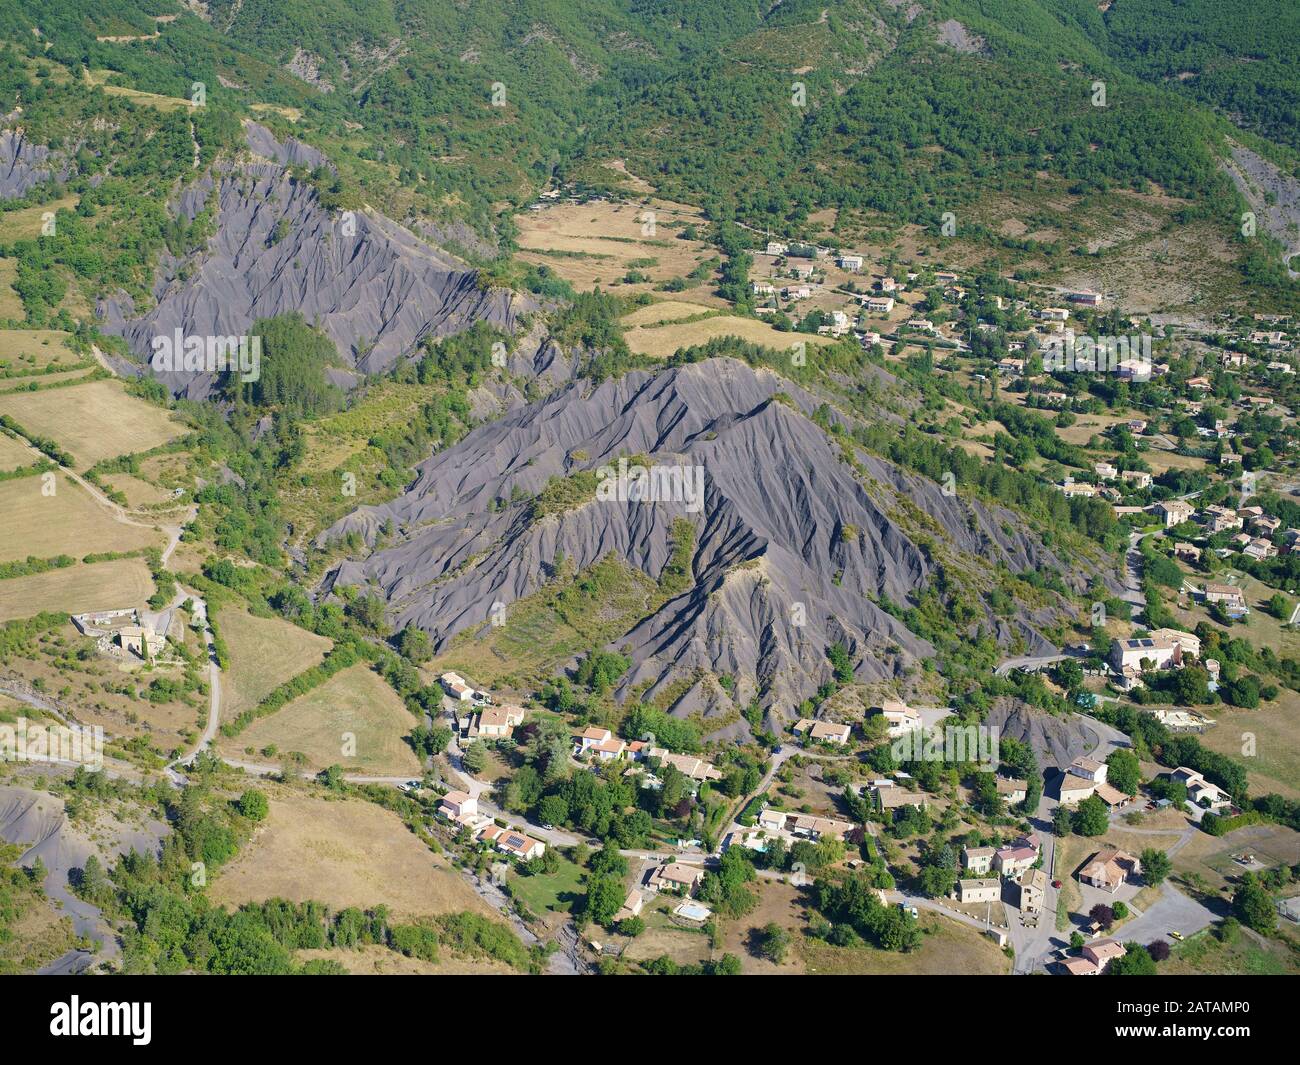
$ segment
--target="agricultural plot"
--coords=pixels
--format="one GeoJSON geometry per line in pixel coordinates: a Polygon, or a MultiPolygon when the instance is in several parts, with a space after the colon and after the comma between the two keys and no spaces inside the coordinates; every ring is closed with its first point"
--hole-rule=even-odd
{"type": "Polygon", "coordinates": [[[64,342],[69,334],[58,330],[38,330],[0,329],[0,388],[9,387],[8,379],[25,377],[53,366],[75,367],[87,361],[67,347],[64,342]]]}
{"type": "Polygon", "coordinates": [[[0,432],[0,473],[14,470],[40,461],[40,457],[34,453],[32,449],[21,440],[0,432]]]}
{"type": "Polygon", "coordinates": [[[812,334],[783,332],[759,320],[732,315],[719,315],[695,321],[673,321],[660,325],[643,325],[627,329],[624,334],[629,347],[636,353],[658,358],[670,356],[679,349],[699,345],[720,336],[736,336],[745,341],[788,352],[795,344],[802,342],[810,347],[833,343],[831,338],[812,334]]]}
{"type": "Polygon", "coordinates": [[[74,209],[79,201],[79,195],[69,195],[42,204],[4,213],[0,218],[0,241],[10,242],[25,239],[32,239],[40,235],[47,213],[56,213],[62,209],[74,209]]]}
{"type": "Polygon", "coordinates": [[[69,387],[35,392],[0,395],[0,414],[9,415],[27,431],[53,439],[72,456],[80,469],[86,469],[105,459],[147,451],[173,440],[184,434],[185,428],[173,415],[129,394],[117,380],[98,380],[69,387]]]}
{"type": "Polygon", "coordinates": [[[297,902],[317,900],[333,908],[388,906],[397,918],[429,916],[464,911],[496,916],[457,872],[416,838],[398,816],[373,804],[355,800],[335,801],[298,794],[286,789],[271,789],[269,816],[233,863],[218,874],[208,892],[215,902],[232,906],[278,897],[297,902]]]}
{"type": "Polygon", "coordinates": [[[319,663],[331,646],[331,641],[277,618],[262,618],[239,609],[220,609],[216,616],[216,623],[230,653],[231,665],[223,676],[223,715],[228,720],[253,707],[276,687],[319,663]]]}
{"type": "Polygon", "coordinates": [[[129,551],[162,544],[162,537],[158,530],[118,520],[75,481],[60,473],[55,475],[53,495],[45,495],[42,490],[47,481],[42,476],[31,476],[0,482],[0,513],[4,513],[6,535],[0,543],[0,562],[9,562],[33,556],[44,558],[65,554],[80,558],[88,554],[129,551]]]}
{"type": "Polygon", "coordinates": [[[335,675],[315,690],[296,699],[269,716],[260,719],[222,746],[261,750],[273,747],[281,753],[298,752],[306,756],[308,767],[319,770],[338,763],[348,772],[387,776],[420,775],[420,762],[404,739],[417,722],[390,686],[367,666],[360,663],[335,675]]]}
{"type": "Polygon", "coordinates": [[[39,574],[0,580],[0,623],[18,618],[30,617],[43,611],[60,612],[80,612],[105,610],[141,604],[154,594],[155,587],[147,567],[141,559],[131,558],[86,565],[80,564],[39,574]]]}

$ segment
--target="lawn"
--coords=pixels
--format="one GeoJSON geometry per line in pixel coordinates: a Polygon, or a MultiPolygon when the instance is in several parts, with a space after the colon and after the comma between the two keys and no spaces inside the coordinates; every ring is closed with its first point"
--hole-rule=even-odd
{"type": "Polygon", "coordinates": [[[417,722],[391,687],[365,664],[359,664],[339,672],[316,689],[296,699],[269,716],[257,720],[235,738],[223,740],[222,748],[260,751],[274,746],[280,753],[299,752],[306,756],[308,768],[319,770],[338,763],[349,773],[384,776],[419,776],[423,770],[418,759],[404,739],[417,722]]]}
{"type": "Polygon", "coordinates": [[[1248,771],[1248,789],[1252,796],[1275,792],[1291,799],[1300,799],[1300,694],[1283,687],[1278,699],[1255,710],[1238,709],[1223,705],[1208,709],[1217,723],[1201,737],[1201,742],[1208,748],[1242,763],[1248,771]]]}
{"type": "Polygon", "coordinates": [[[81,365],[87,361],[67,347],[64,342],[68,336],[66,332],[55,330],[0,329],[0,387],[8,387],[7,378],[18,378],[52,365],[63,365],[69,368],[81,365]]]}
{"type": "Polygon", "coordinates": [[[119,381],[103,379],[68,387],[0,396],[0,413],[9,415],[28,432],[51,438],[72,455],[80,470],[88,468],[105,459],[147,451],[184,435],[185,427],[167,411],[130,395],[119,381]]]}
{"type": "Polygon", "coordinates": [[[938,916],[923,914],[919,922],[925,934],[920,949],[909,954],[884,951],[865,945],[854,947],[836,947],[814,939],[799,939],[795,948],[801,957],[806,974],[833,975],[936,975],[940,974],[991,975],[1010,973],[1012,962],[990,938],[973,929],[938,916]]]}
{"type": "Polygon", "coordinates": [[[1170,959],[1159,965],[1159,975],[1300,975],[1300,956],[1276,940],[1263,940],[1238,926],[1222,942],[1207,929],[1174,946],[1170,959]]]}
{"type": "Polygon", "coordinates": [[[510,876],[509,887],[511,895],[523,903],[532,913],[540,915],[546,912],[571,912],[575,903],[585,896],[583,881],[586,869],[567,858],[561,857],[557,872],[525,876],[513,871],[510,876]]]}
{"type": "Polygon", "coordinates": [[[495,916],[462,876],[415,837],[397,815],[367,801],[319,799],[272,785],[258,785],[269,790],[270,814],[231,865],[221,870],[210,884],[209,895],[215,902],[232,906],[279,897],[295,902],[318,900],[336,910],[350,906],[365,908],[386,904],[397,919],[466,911],[495,916]]]}

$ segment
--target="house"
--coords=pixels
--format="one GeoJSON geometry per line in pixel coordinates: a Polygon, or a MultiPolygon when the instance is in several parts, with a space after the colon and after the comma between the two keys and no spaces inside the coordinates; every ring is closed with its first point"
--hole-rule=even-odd
{"type": "Polygon", "coordinates": [[[904,702],[893,700],[885,700],[880,707],[871,708],[885,718],[887,725],[886,734],[892,738],[896,738],[921,727],[922,719],[919,712],[911,708],[904,702]]]}
{"type": "Polygon", "coordinates": [[[807,719],[802,719],[793,726],[793,731],[808,740],[831,743],[842,745],[848,743],[850,736],[850,726],[846,724],[839,724],[823,721],[815,721],[807,719]]]}
{"type": "Polygon", "coordinates": [[[590,726],[574,737],[574,746],[573,753],[575,757],[591,754],[601,761],[609,761],[623,756],[627,748],[625,742],[613,736],[609,729],[590,726]]]}
{"type": "Polygon", "coordinates": [[[1108,767],[1105,763],[1086,757],[1079,757],[1072,762],[1068,769],[1069,773],[1079,777],[1087,779],[1099,784],[1107,782],[1108,767]]]}
{"type": "Polygon", "coordinates": [[[953,283],[958,280],[958,275],[954,273],[946,271],[937,271],[934,276],[937,284],[944,285],[953,283]]]}
{"type": "Polygon", "coordinates": [[[1101,975],[1111,961],[1126,954],[1124,946],[1116,940],[1107,938],[1095,941],[1084,946],[1080,956],[1068,958],[1060,964],[1069,975],[1101,975]]]}
{"type": "Polygon", "coordinates": [[[1121,808],[1129,803],[1132,797],[1125,794],[1117,788],[1108,783],[1100,783],[1097,788],[1095,794],[1103,800],[1109,808],[1114,809],[1121,808]]]}
{"type": "Polygon", "coordinates": [[[1186,383],[1188,388],[1194,389],[1200,391],[1210,391],[1212,386],[1210,380],[1206,377],[1201,376],[1188,379],[1186,383]]]}
{"type": "Polygon", "coordinates": [[[1039,856],[1038,847],[1029,846],[1023,839],[1014,846],[1001,848],[996,853],[994,859],[994,867],[1000,874],[1009,878],[1016,878],[1033,867],[1039,856]]]}
{"type": "Polygon", "coordinates": [[[497,850],[521,861],[528,861],[544,855],[546,844],[514,829],[502,827],[491,823],[481,831],[478,838],[482,841],[493,843],[497,850]]]}
{"type": "Polygon", "coordinates": [[[841,841],[857,826],[849,822],[807,814],[767,808],[759,814],[759,825],[763,828],[775,833],[806,839],[816,842],[824,838],[830,838],[841,841]]]}
{"type": "Polygon", "coordinates": [[[440,682],[448,695],[457,701],[468,702],[472,700],[475,693],[473,689],[458,673],[448,672],[440,675],[440,682]]]}
{"type": "Polygon", "coordinates": [[[1152,638],[1173,643],[1180,649],[1182,660],[1199,657],[1201,652],[1201,640],[1195,634],[1184,631],[1166,627],[1152,629],[1149,634],[1152,638]]]}
{"type": "Polygon", "coordinates": [[[642,911],[644,904],[644,894],[640,891],[634,888],[629,893],[623,905],[614,916],[614,922],[617,923],[638,916],[642,911]]]}
{"type": "Polygon", "coordinates": [[[1149,423],[1144,419],[1130,419],[1126,424],[1130,432],[1135,435],[1139,435],[1144,434],[1149,423]]]}
{"type": "Polygon", "coordinates": [[[812,294],[811,288],[805,284],[800,286],[790,287],[783,288],[782,294],[785,299],[793,301],[802,300],[810,298],[812,294]]]}
{"type": "Polygon", "coordinates": [[[884,296],[864,296],[861,302],[867,311],[873,313],[887,314],[891,312],[895,303],[894,297],[884,296]]]}
{"type": "Polygon", "coordinates": [[[1078,875],[1080,882],[1113,894],[1124,884],[1129,876],[1138,876],[1141,872],[1141,864],[1138,858],[1113,846],[1106,846],[1088,859],[1080,869],[1078,875]]]}
{"type": "Polygon", "coordinates": [[[1157,503],[1155,507],[1155,513],[1162,518],[1165,528],[1171,528],[1191,519],[1195,512],[1195,507],[1182,500],[1170,500],[1157,503]]]}
{"type": "Polygon", "coordinates": [[[1200,560],[1202,554],[1201,549],[1193,545],[1183,542],[1177,542],[1174,548],[1174,556],[1182,561],[1195,562],[1200,560]]]}
{"type": "Polygon", "coordinates": [[[859,255],[841,255],[837,261],[840,268],[848,272],[857,272],[861,270],[863,265],[863,257],[859,255]]]}
{"type": "Polygon", "coordinates": [[[786,255],[788,251],[788,244],[782,242],[769,240],[766,245],[765,253],[770,256],[778,257],[786,255]]]}
{"type": "Polygon", "coordinates": [[[1068,320],[1070,316],[1070,310],[1063,308],[1047,307],[1038,312],[1038,316],[1041,320],[1055,322],[1064,322],[1068,320]]]}
{"type": "Polygon", "coordinates": [[[1181,653],[1177,644],[1167,640],[1159,640],[1148,636],[1122,640],[1113,640],[1107,660],[1116,673],[1122,674],[1126,669],[1163,669],[1178,665],[1181,660],[1181,653]],[[1149,667],[1142,664],[1149,663],[1149,667]]]}
{"type": "Polygon", "coordinates": [[[693,755],[671,753],[666,748],[652,747],[646,752],[649,757],[658,759],[661,765],[670,765],[694,781],[721,780],[723,775],[712,764],[693,755]]]}
{"type": "Polygon", "coordinates": [[[1096,496],[1098,491],[1097,486],[1084,482],[1075,482],[1071,479],[1067,479],[1059,487],[1063,494],[1068,498],[1096,496]]]}
{"type": "Polygon", "coordinates": [[[1207,530],[1212,535],[1234,529],[1241,529],[1245,522],[1233,509],[1217,505],[1210,505],[1205,508],[1204,515],[1207,522],[1207,530]]]}
{"type": "Polygon", "coordinates": [[[1097,787],[1097,783],[1091,779],[1080,777],[1067,773],[1062,779],[1059,789],[1059,800],[1062,805],[1073,805],[1093,795],[1097,787]]]}
{"type": "Polygon", "coordinates": [[[1025,913],[1034,913],[1041,912],[1045,901],[1046,891],[1048,882],[1047,873],[1041,869],[1031,869],[1025,871],[1018,881],[1020,892],[1020,910],[1025,913]]]}
{"type": "Polygon", "coordinates": [[[1006,804],[1014,804],[1022,802],[1027,798],[1027,785],[1025,781],[998,776],[996,780],[996,788],[999,796],[1006,804]]]}
{"type": "Polygon", "coordinates": [[[896,279],[891,276],[886,276],[879,281],[878,286],[881,292],[886,293],[890,293],[894,292],[899,288],[896,279]]]}
{"type": "Polygon", "coordinates": [[[892,786],[886,787],[875,786],[872,792],[876,799],[881,810],[887,812],[896,810],[906,806],[912,806],[923,810],[928,807],[928,802],[924,794],[910,791],[903,787],[892,786]]]}
{"type": "Polygon", "coordinates": [[[1124,482],[1132,485],[1137,488],[1142,489],[1151,487],[1153,480],[1152,476],[1149,472],[1136,470],[1127,470],[1122,473],[1121,477],[1124,482]]]}
{"type": "Polygon", "coordinates": [[[1230,796],[1220,788],[1206,780],[1202,774],[1187,767],[1179,767],[1170,774],[1172,780],[1183,783],[1187,789],[1188,797],[1195,805],[1215,809],[1230,803],[1230,796]]]}
{"type": "Polygon", "coordinates": [[[1204,601],[1208,604],[1220,604],[1230,616],[1241,616],[1249,612],[1244,598],[1240,590],[1232,585],[1208,583],[1204,587],[1202,594],[1204,601]]]}
{"type": "Polygon", "coordinates": [[[478,816],[477,798],[465,792],[459,791],[450,791],[443,796],[438,809],[438,813],[450,820],[462,823],[472,820],[478,816]]]}
{"type": "Polygon", "coordinates": [[[1257,561],[1262,561],[1271,558],[1277,553],[1275,548],[1271,542],[1262,538],[1254,538],[1243,548],[1241,553],[1257,561]]]}
{"type": "Polygon", "coordinates": [[[704,872],[703,867],[671,862],[657,867],[650,876],[648,884],[653,890],[679,894],[692,895],[703,879],[704,872]]]}
{"type": "Polygon", "coordinates": [[[1066,293],[1066,300],[1088,306],[1100,306],[1102,298],[1100,294],[1087,290],[1081,290],[1079,291],[1066,293]]]}
{"type": "Polygon", "coordinates": [[[1102,462],[1094,463],[1094,471],[1097,477],[1107,480],[1112,480],[1118,477],[1119,472],[1115,466],[1109,463],[1102,462]]]}
{"type": "Polygon", "coordinates": [[[963,847],[962,854],[962,864],[964,869],[970,873],[978,875],[987,873],[991,871],[996,848],[989,846],[983,847],[963,847]]]}
{"type": "Polygon", "coordinates": [[[761,296],[770,296],[775,294],[775,286],[769,282],[756,281],[752,283],[751,288],[753,294],[761,296]]]}
{"type": "Polygon", "coordinates": [[[166,634],[156,632],[152,629],[139,625],[128,625],[119,629],[116,634],[116,640],[122,650],[134,654],[143,659],[159,654],[166,646],[166,634]]]}
{"type": "Polygon", "coordinates": [[[1019,376],[1023,374],[1024,370],[1024,359],[1008,358],[1000,359],[997,365],[999,373],[1011,376],[1019,376]]]}
{"type": "Polygon", "coordinates": [[[476,733],[481,738],[496,739],[509,737],[513,732],[514,728],[523,723],[524,713],[522,707],[504,706],[485,707],[479,715],[476,723],[471,729],[471,735],[476,733]]]}
{"type": "Polygon", "coordinates": [[[1268,515],[1259,514],[1250,519],[1251,530],[1262,536],[1272,536],[1281,528],[1281,519],[1268,515]]]}
{"type": "Polygon", "coordinates": [[[999,901],[1001,896],[1001,881],[997,878],[988,878],[984,879],[963,879],[958,881],[957,900],[963,904],[993,902],[999,901]]]}
{"type": "Polygon", "coordinates": [[[1294,923],[1300,924],[1300,896],[1290,898],[1277,900],[1276,906],[1278,914],[1284,918],[1294,923]]]}
{"type": "Polygon", "coordinates": [[[798,279],[803,280],[807,280],[812,277],[815,267],[811,264],[795,264],[791,266],[791,273],[798,279]]]}

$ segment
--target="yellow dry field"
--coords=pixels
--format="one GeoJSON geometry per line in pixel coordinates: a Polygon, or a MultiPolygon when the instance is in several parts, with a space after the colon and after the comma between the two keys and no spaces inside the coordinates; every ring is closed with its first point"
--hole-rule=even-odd
{"type": "Polygon", "coordinates": [[[497,915],[443,858],[432,853],[392,812],[360,800],[329,800],[269,786],[270,814],[233,862],[219,872],[208,893],[214,901],[232,906],[277,897],[296,902],[319,901],[335,909],[387,905],[398,919],[467,911],[489,916],[497,915]]]}
{"type": "MultiPolygon", "coordinates": [[[[64,342],[68,334],[58,330],[38,330],[0,329],[0,373],[17,377],[53,364],[63,364],[70,367],[86,361],[71,350],[64,342]]],[[[0,379],[0,387],[5,387],[5,382],[0,379]]]]}
{"type": "Polygon", "coordinates": [[[280,754],[298,752],[306,756],[308,768],[319,770],[338,763],[349,773],[382,776],[419,776],[423,768],[404,738],[418,723],[391,687],[365,664],[358,664],[336,674],[317,688],[249,726],[237,736],[224,742],[222,747],[259,750],[274,746],[280,754]]]}
{"type": "Polygon", "coordinates": [[[13,287],[17,272],[17,262],[13,259],[0,259],[0,319],[10,319],[21,320],[24,316],[24,310],[22,302],[13,287]]]}
{"type": "Polygon", "coordinates": [[[46,213],[56,214],[61,209],[72,210],[80,200],[78,195],[68,195],[61,198],[39,205],[0,214],[0,241],[10,242],[21,239],[31,239],[40,236],[46,213]]]}
{"type": "Polygon", "coordinates": [[[278,618],[261,618],[242,610],[225,608],[216,613],[216,623],[230,653],[230,666],[222,678],[223,716],[228,720],[253,707],[276,687],[319,663],[332,645],[331,641],[278,618]]]}
{"type": "Polygon", "coordinates": [[[4,433],[0,433],[0,472],[6,472],[41,461],[42,457],[23,441],[4,433]]]}
{"type": "Polygon", "coordinates": [[[712,277],[698,282],[687,277],[701,264],[717,257],[717,250],[701,241],[682,239],[678,235],[684,225],[706,226],[697,209],[649,197],[638,203],[559,203],[515,216],[519,231],[520,258],[527,262],[547,265],[581,292],[597,287],[627,295],[653,291],[656,285],[674,278],[685,278],[691,298],[719,308],[727,304],[712,294],[712,277]],[[650,280],[626,285],[621,279],[631,270],[644,275],[650,280]]]}
{"type": "Polygon", "coordinates": [[[151,106],[161,111],[167,112],[182,109],[190,110],[191,102],[186,99],[161,95],[122,86],[104,84],[113,72],[108,70],[97,70],[84,72],[84,79],[88,84],[100,86],[107,95],[122,97],[136,104],[151,106]]]}
{"type": "Polygon", "coordinates": [[[714,338],[724,336],[736,336],[745,341],[784,351],[801,341],[809,345],[827,344],[833,342],[828,338],[809,334],[782,332],[758,320],[730,315],[722,315],[697,321],[677,322],[656,326],[641,326],[625,330],[625,337],[631,350],[636,353],[658,358],[670,356],[680,349],[702,344],[714,338]]]}
{"type": "Polygon", "coordinates": [[[177,438],[185,433],[184,425],[167,411],[129,395],[119,381],[102,379],[85,384],[45,391],[0,396],[0,414],[8,414],[27,431],[53,439],[72,456],[80,469],[86,469],[105,459],[147,451],[177,438]]]}
{"type": "Polygon", "coordinates": [[[140,559],[125,559],[87,565],[79,565],[30,576],[0,580],[0,623],[18,618],[29,617],[44,611],[76,613],[141,605],[154,593],[154,585],[146,565],[140,559]]]}
{"type": "Polygon", "coordinates": [[[677,300],[664,300],[633,310],[620,319],[625,328],[679,321],[701,315],[714,312],[716,308],[696,303],[677,300]]]}
{"type": "Polygon", "coordinates": [[[124,496],[129,507],[136,508],[164,503],[171,499],[171,494],[157,486],[130,474],[120,473],[103,476],[104,483],[124,496]]]}
{"type": "Polygon", "coordinates": [[[62,473],[55,473],[54,495],[43,495],[44,476],[35,476],[0,482],[0,514],[4,515],[5,536],[0,540],[0,563],[34,557],[47,558],[62,554],[80,557],[93,553],[130,551],[151,546],[162,546],[163,534],[156,529],[118,521],[110,510],[96,501],[85,489],[62,473]]]}

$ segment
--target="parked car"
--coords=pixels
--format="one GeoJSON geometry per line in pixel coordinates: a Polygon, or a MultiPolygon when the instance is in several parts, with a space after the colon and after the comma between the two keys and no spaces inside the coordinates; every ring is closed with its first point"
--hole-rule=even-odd
{"type": "Polygon", "coordinates": [[[1058,879],[1051,881],[1051,886],[1055,889],[1059,890],[1062,886],[1062,881],[1058,879]]]}

